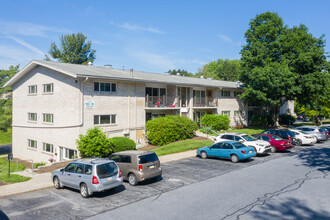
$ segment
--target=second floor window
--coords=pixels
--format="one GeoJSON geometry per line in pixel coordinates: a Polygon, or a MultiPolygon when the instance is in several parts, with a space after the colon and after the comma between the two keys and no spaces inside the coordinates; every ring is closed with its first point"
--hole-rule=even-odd
{"type": "Polygon", "coordinates": [[[37,113],[28,113],[28,120],[31,121],[37,121],[37,113]]]}
{"type": "Polygon", "coordinates": [[[230,97],[230,91],[221,91],[221,96],[224,97],[230,97]]]}
{"type": "Polygon", "coordinates": [[[43,93],[53,93],[54,89],[53,86],[54,88],[53,83],[49,83],[51,84],[43,84],[43,93]]]}
{"type": "Polygon", "coordinates": [[[94,82],[94,91],[101,92],[116,92],[117,90],[117,84],[113,83],[108,83],[94,82]]]}
{"type": "Polygon", "coordinates": [[[43,122],[49,123],[53,123],[53,114],[43,114],[43,122]]]}
{"type": "Polygon", "coordinates": [[[116,124],[116,115],[94,115],[94,125],[101,125],[112,124],[116,124]]]}
{"type": "Polygon", "coordinates": [[[27,94],[37,94],[37,85],[31,85],[33,86],[28,86],[29,90],[28,92],[30,92],[27,94]]]}
{"type": "Polygon", "coordinates": [[[203,90],[193,90],[194,103],[195,105],[198,104],[196,105],[201,104],[206,104],[205,102],[206,92],[203,90]]]}

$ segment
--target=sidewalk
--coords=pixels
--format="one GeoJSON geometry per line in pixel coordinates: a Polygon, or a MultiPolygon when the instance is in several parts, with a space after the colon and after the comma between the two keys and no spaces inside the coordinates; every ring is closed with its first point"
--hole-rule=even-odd
{"type": "MultiPolygon", "coordinates": [[[[0,186],[0,197],[8,196],[18,194],[39,190],[51,187],[53,187],[53,184],[51,180],[51,173],[35,174],[31,175],[31,172],[26,172],[24,173],[20,173],[20,175],[23,175],[27,176],[32,177],[32,179],[28,181],[24,182],[11,184],[0,186]]],[[[173,154],[158,157],[161,163],[165,163],[177,160],[194,157],[196,156],[196,150],[193,150],[189,151],[173,154]]]]}

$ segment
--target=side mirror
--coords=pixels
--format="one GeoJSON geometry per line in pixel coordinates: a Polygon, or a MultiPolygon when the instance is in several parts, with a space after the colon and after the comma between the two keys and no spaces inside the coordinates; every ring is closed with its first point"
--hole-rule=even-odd
{"type": "Polygon", "coordinates": [[[61,171],[59,172],[64,172],[64,168],[59,170],[61,171]]]}

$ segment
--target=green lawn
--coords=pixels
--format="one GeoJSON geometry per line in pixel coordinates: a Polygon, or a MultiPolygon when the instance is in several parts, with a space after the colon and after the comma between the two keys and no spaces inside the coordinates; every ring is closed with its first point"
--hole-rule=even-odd
{"type": "MultiPolygon", "coordinates": [[[[25,177],[15,174],[11,174],[9,179],[8,174],[8,163],[7,157],[3,157],[1,158],[0,159],[0,180],[4,182],[10,183],[14,183],[19,182],[26,181],[30,179],[29,177],[25,177]]],[[[15,172],[17,171],[17,167],[16,162],[11,162],[10,167],[10,173],[15,172]]],[[[18,171],[22,171],[25,170],[25,165],[21,164],[18,164],[18,171]]]]}
{"type": "Polygon", "coordinates": [[[0,145],[11,144],[12,142],[12,129],[10,128],[6,131],[8,132],[5,132],[1,130],[0,131],[0,145]]]}
{"type": "Polygon", "coordinates": [[[194,150],[202,147],[212,145],[214,142],[210,140],[200,140],[192,139],[188,139],[186,140],[180,141],[166,145],[163,146],[152,150],[153,151],[159,156],[182,152],[190,150],[194,150]]]}
{"type": "MultiPolygon", "coordinates": [[[[243,133],[251,135],[256,134],[258,134],[265,130],[266,129],[254,129],[251,128],[247,129],[236,129],[226,131],[228,132],[232,132],[243,133]]],[[[224,131],[223,133],[225,133],[224,131]]]]}

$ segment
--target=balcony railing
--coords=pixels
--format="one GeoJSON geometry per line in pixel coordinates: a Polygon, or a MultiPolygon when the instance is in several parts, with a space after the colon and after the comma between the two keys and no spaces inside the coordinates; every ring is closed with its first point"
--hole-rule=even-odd
{"type": "Polygon", "coordinates": [[[193,106],[196,107],[217,107],[217,99],[209,98],[200,98],[194,97],[193,102],[193,106]]]}
{"type": "Polygon", "coordinates": [[[178,102],[179,104],[179,100],[178,97],[170,96],[165,96],[165,95],[160,97],[158,96],[151,96],[147,95],[145,98],[145,107],[164,108],[179,107],[178,102]]]}

